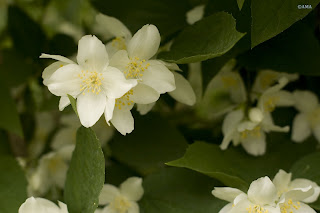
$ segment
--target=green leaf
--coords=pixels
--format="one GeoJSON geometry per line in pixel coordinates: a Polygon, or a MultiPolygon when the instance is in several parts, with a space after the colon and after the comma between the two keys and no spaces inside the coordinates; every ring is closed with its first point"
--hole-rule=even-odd
{"type": "Polygon", "coordinates": [[[242,150],[242,148],[236,149],[230,146],[227,151],[222,151],[219,146],[202,142],[197,142],[189,146],[184,156],[177,160],[167,163],[167,165],[179,167],[183,167],[191,169],[215,178],[219,180],[227,186],[235,187],[246,191],[250,183],[257,178],[268,175],[269,177],[273,177],[277,173],[279,169],[286,169],[288,170],[295,161],[298,156],[302,156],[314,149],[315,145],[314,143],[300,144],[293,144],[285,134],[278,134],[274,133],[268,135],[269,146],[267,152],[263,157],[254,157],[249,155],[242,150]],[[286,150],[285,155],[282,150],[286,150]],[[270,148],[271,141],[272,143],[270,148]]]}
{"type": "Polygon", "coordinates": [[[0,155],[0,169],[1,173],[0,178],[0,213],[14,213],[18,212],[19,207],[27,198],[27,181],[21,168],[15,158],[11,156],[7,155],[0,155]]]}
{"type": "Polygon", "coordinates": [[[319,66],[320,68],[320,45],[314,34],[312,29],[302,23],[297,23],[285,32],[270,40],[258,46],[252,50],[240,56],[239,57],[239,63],[250,70],[265,69],[271,69],[282,72],[294,73],[298,73],[306,75],[320,75],[319,66]]]}
{"type": "Polygon", "coordinates": [[[2,99],[0,106],[0,118],[1,116],[0,123],[0,128],[2,128],[13,133],[19,135],[17,136],[23,137],[23,133],[21,124],[17,110],[14,101],[13,101],[8,88],[6,86],[2,81],[0,78],[0,96],[2,99]]]}
{"type": "Polygon", "coordinates": [[[237,5],[238,3],[239,10],[241,10],[245,1],[246,0],[237,0],[237,5]]]}
{"type": "MultiPolygon", "coordinates": [[[[320,171],[319,167],[320,163],[320,152],[315,152],[300,159],[292,166],[291,171],[293,175],[293,179],[298,178],[305,178],[315,182],[319,185],[320,185],[320,171]]],[[[320,199],[318,199],[318,201],[314,203],[310,204],[310,206],[318,210],[320,210],[320,199]]]]}
{"type": "Polygon", "coordinates": [[[241,33],[236,30],[236,23],[234,18],[230,14],[223,12],[219,12],[203,19],[197,22],[193,25],[185,28],[179,35],[175,40],[169,52],[165,52],[159,55],[159,58],[170,62],[179,63],[190,63],[195,62],[202,61],[219,56],[224,54],[232,48],[245,34],[241,33]]]}
{"type": "Polygon", "coordinates": [[[45,35],[40,26],[27,15],[24,11],[19,8],[14,6],[10,6],[8,10],[8,29],[13,40],[15,48],[25,55],[25,56],[34,58],[38,58],[43,51],[44,46],[46,41],[45,35]]]}
{"type": "Polygon", "coordinates": [[[259,0],[251,0],[252,19],[251,36],[252,40],[251,45],[252,48],[265,41],[273,37],[282,32],[288,28],[293,24],[303,18],[315,8],[319,2],[319,0],[282,0],[284,1],[272,0],[261,1],[259,0]],[[310,5],[313,9],[298,9],[302,5],[310,5]]]}
{"type": "Polygon", "coordinates": [[[70,101],[72,107],[74,111],[77,115],[78,117],[77,107],[76,103],[76,99],[71,96],[72,95],[67,94],[68,97],[70,101]]]}
{"type": "Polygon", "coordinates": [[[116,159],[143,174],[148,174],[164,166],[165,162],[176,159],[184,153],[187,146],[186,142],[182,135],[172,126],[168,122],[167,120],[154,113],[150,113],[145,116],[135,116],[135,128],[133,132],[128,135],[123,136],[118,133],[110,143],[112,154],[116,159]]]}
{"type": "Polygon", "coordinates": [[[133,33],[140,29],[143,25],[148,24],[153,24],[157,26],[162,36],[166,36],[171,34],[181,29],[187,25],[186,20],[186,12],[191,9],[187,1],[183,0],[177,0],[173,1],[169,0],[134,0],[136,1],[128,0],[107,1],[101,0],[91,0],[92,4],[98,11],[107,15],[115,17],[122,21],[127,27],[133,33]]]}
{"type": "Polygon", "coordinates": [[[69,169],[67,175],[65,186],[64,197],[70,213],[93,213],[97,207],[98,203],[99,195],[104,183],[105,177],[105,162],[103,153],[101,149],[100,143],[95,134],[90,128],[80,127],[77,132],[77,138],[76,147],[73,153],[69,169]]]}
{"type": "Polygon", "coordinates": [[[218,212],[227,202],[216,199],[211,193],[214,187],[218,185],[217,181],[192,171],[184,170],[186,169],[167,168],[158,173],[150,175],[144,180],[143,185],[145,192],[140,204],[142,213],[157,213],[161,212],[170,213],[199,213],[218,212]]]}

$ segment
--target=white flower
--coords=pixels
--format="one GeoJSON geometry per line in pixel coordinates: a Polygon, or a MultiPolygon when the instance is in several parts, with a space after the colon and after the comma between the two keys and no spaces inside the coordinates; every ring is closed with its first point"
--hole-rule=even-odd
{"type": "Polygon", "coordinates": [[[289,127],[280,127],[273,124],[272,118],[270,114],[265,114],[258,108],[250,108],[247,119],[243,109],[238,109],[230,112],[226,116],[223,122],[222,129],[224,136],[223,140],[220,146],[222,150],[226,150],[231,140],[235,146],[241,144],[246,151],[250,154],[256,156],[263,155],[266,150],[266,133],[270,131],[286,132],[289,131],[289,127]]]}
{"type": "Polygon", "coordinates": [[[280,197],[280,203],[281,213],[287,213],[291,212],[300,213],[315,213],[315,211],[304,203],[310,203],[314,202],[318,199],[320,191],[320,187],[316,183],[311,181],[307,179],[298,178],[298,179],[291,180],[292,174],[288,173],[282,170],[278,170],[280,171],[274,176],[273,182],[276,187],[278,192],[278,196],[280,197]]]}
{"type": "Polygon", "coordinates": [[[205,5],[199,5],[195,7],[186,13],[186,17],[187,23],[191,25],[200,20],[203,18],[204,14],[205,5]]]}
{"type": "Polygon", "coordinates": [[[19,209],[19,213],[68,213],[67,207],[66,204],[62,203],[63,202],[58,201],[59,206],[58,206],[54,203],[46,199],[42,198],[38,198],[30,197],[21,205],[19,209]]]}
{"type": "Polygon", "coordinates": [[[284,106],[282,107],[288,106],[292,106],[294,105],[294,101],[293,96],[290,92],[282,90],[283,87],[288,83],[288,79],[284,77],[282,77],[281,79],[280,77],[278,84],[275,85],[265,90],[262,94],[258,101],[258,107],[265,113],[269,113],[273,111],[277,106],[284,106]]]}
{"type": "Polygon", "coordinates": [[[44,155],[39,161],[37,168],[33,171],[29,173],[28,178],[29,185],[28,186],[28,194],[31,195],[41,196],[46,194],[52,187],[56,187],[62,190],[64,187],[67,171],[69,167],[69,162],[71,159],[73,150],[75,146],[73,145],[67,145],[56,151],[53,151],[49,153],[44,155]]]}
{"type": "Polygon", "coordinates": [[[101,192],[99,199],[99,205],[104,205],[108,204],[102,211],[98,209],[99,212],[104,213],[140,213],[139,206],[137,203],[142,197],[144,192],[142,185],[142,179],[137,177],[130,177],[120,185],[119,189],[114,186],[109,184],[105,184],[101,192]]]}
{"type": "Polygon", "coordinates": [[[312,134],[314,135],[318,142],[320,142],[320,105],[317,96],[313,93],[309,91],[294,91],[293,94],[295,102],[295,108],[300,112],[295,117],[293,122],[292,133],[292,140],[296,142],[302,142],[312,134]]]}
{"type": "Polygon", "coordinates": [[[270,179],[266,176],[256,180],[251,183],[247,194],[237,189],[228,187],[215,187],[211,194],[220,199],[225,200],[229,202],[224,208],[219,211],[219,213],[280,213],[280,210],[276,203],[278,197],[277,194],[277,190],[275,186],[270,179]]]}
{"type": "Polygon", "coordinates": [[[53,58],[67,64],[55,70],[50,66],[50,71],[46,70],[44,80],[49,89],[54,95],[64,97],[67,103],[62,105],[67,105],[68,102],[66,98],[68,94],[76,98],[77,98],[77,109],[81,124],[86,127],[91,127],[97,122],[104,112],[107,123],[112,118],[112,114],[114,107],[115,99],[119,98],[137,84],[136,80],[126,80],[121,72],[116,68],[109,66],[109,61],[107,51],[101,41],[94,36],[86,35],[79,41],[77,58],[78,64],[73,63],[72,61],[62,56],[42,54],[40,58],[53,58]]]}

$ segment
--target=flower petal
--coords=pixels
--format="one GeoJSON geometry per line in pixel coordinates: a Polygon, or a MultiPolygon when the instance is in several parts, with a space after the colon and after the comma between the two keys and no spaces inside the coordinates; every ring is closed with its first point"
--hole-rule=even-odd
{"type": "Polygon", "coordinates": [[[292,132],[291,139],[295,142],[302,142],[306,139],[311,135],[311,128],[306,115],[303,113],[298,113],[300,114],[296,115],[293,121],[292,132]]]}
{"type": "Polygon", "coordinates": [[[313,134],[315,138],[316,138],[319,143],[320,143],[320,123],[316,125],[312,128],[312,130],[313,134]]]}
{"type": "Polygon", "coordinates": [[[148,61],[147,61],[150,65],[144,73],[142,77],[142,83],[143,83],[153,88],[161,94],[168,92],[170,92],[176,89],[174,76],[172,72],[165,66],[160,62],[156,60],[150,60],[148,61]]]}
{"type": "Polygon", "coordinates": [[[121,194],[128,198],[131,201],[137,201],[141,199],[144,193],[144,190],[142,186],[142,178],[134,177],[130,177],[120,185],[120,190],[121,194]]]}
{"type": "Polygon", "coordinates": [[[226,205],[218,212],[221,213],[230,213],[228,212],[232,209],[233,205],[234,204],[230,203],[226,205]]]}
{"type": "Polygon", "coordinates": [[[65,66],[64,66],[54,72],[51,76],[48,82],[48,88],[50,92],[57,96],[67,96],[67,94],[69,94],[73,96],[77,96],[80,92],[81,83],[81,79],[78,76],[79,73],[81,69],[78,65],[74,64],[70,64],[65,66]]]}
{"type": "Polygon", "coordinates": [[[204,13],[205,5],[199,5],[195,7],[186,13],[186,19],[188,24],[192,25],[196,22],[202,19],[204,15],[204,13]]]}
{"type": "Polygon", "coordinates": [[[112,118],[115,105],[115,99],[106,97],[106,106],[104,114],[105,112],[105,119],[108,125],[110,125],[109,122],[112,118]]]}
{"type": "Polygon", "coordinates": [[[291,212],[296,213],[315,213],[317,212],[308,205],[303,203],[300,203],[300,207],[298,209],[292,208],[293,211],[291,212]]]}
{"type": "Polygon", "coordinates": [[[110,60],[110,66],[118,68],[119,70],[123,72],[127,70],[127,67],[130,62],[130,59],[128,58],[128,54],[126,50],[119,50],[114,54],[110,60]]]}
{"type": "Polygon", "coordinates": [[[130,206],[127,212],[128,213],[139,213],[140,212],[139,207],[139,205],[135,202],[130,202],[130,206]]]}
{"type": "Polygon", "coordinates": [[[294,201],[304,201],[302,200],[307,199],[313,195],[315,190],[313,189],[311,185],[306,187],[300,188],[296,188],[292,189],[284,194],[285,198],[288,199],[292,199],[294,201]]]}
{"type": "Polygon", "coordinates": [[[64,96],[63,95],[60,99],[59,104],[59,110],[61,111],[65,110],[63,109],[68,106],[69,104],[70,106],[70,101],[68,97],[64,96]]]}
{"type": "Polygon", "coordinates": [[[244,117],[244,113],[242,109],[237,109],[239,110],[232,111],[225,116],[222,126],[222,130],[223,134],[227,134],[228,132],[232,131],[237,128],[237,127],[241,121],[244,117]]]}
{"type": "Polygon", "coordinates": [[[58,61],[59,62],[55,62],[50,65],[44,69],[43,74],[42,72],[43,84],[47,86],[48,82],[49,79],[54,72],[58,69],[64,66],[65,65],[67,65],[67,63],[58,61]]]}
{"type": "Polygon", "coordinates": [[[155,55],[159,48],[161,37],[160,39],[160,34],[156,26],[146,24],[148,25],[144,25],[141,29],[137,31],[129,42],[128,45],[127,50],[128,48],[129,57],[132,58],[137,57],[142,60],[143,59],[147,60],[151,58],[151,57],[155,55]]]}
{"type": "Polygon", "coordinates": [[[105,45],[95,36],[89,35],[84,35],[79,41],[78,45],[78,49],[77,60],[79,65],[85,69],[87,69],[93,71],[101,72],[106,66],[108,66],[109,61],[108,56],[105,45]]]}
{"type": "Polygon", "coordinates": [[[154,106],[156,103],[155,101],[154,103],[146,104],[137,104],[137,110],[141,115],[145,115],[146,114],[150,111],[151,111],[154,106]]]}
{"type": "Polygon", "coordinates": [[[113,116],[111,120],[111,122],[116,129],[123,135],[125,135],[132,132],[134,128],[134,120],[130,111],[120,110],[116,108],[114,111],[113,116]]]}
{"type": "Polygon", "coordinates": [[[320,191],[320,189],[318,185],[314,182],[307,179],[299,178],[294,180],[289,184],[290,189],[303,188],[308,188],[310,185],[313,189],[313,193],[314,192],[310,197],[305,198],[299,201],[302,201],[306,203],[310,203],[314,202],[318,199],[320,191]]]}
{"type": "Polygon", "coordinates": [[[150,87],[144,84],[140,83],[138,85],[133,88],[132,87],[133,93],[130,98],[134,103],[143,104],[149,104],[155,102],[159,99],[160,95],[157,91],[150,87]]]}
{"type": "Polygon", "coordinates": [[[214,190],[212,190],[212,194],[216,197],[222,200],[228,201],[229,202],[233,202],[235,198],[239,195],[243,193],[241,190],[235,188],[227,187],[214,187],[214,190]]]}
{"type": "Polygon", "coordinates": [[[30,213],[41,212],[52,213],[56,213],[60,212],[60,211],[59,207],[52,202],[48,200],[42,198],[38,198],[30,197],[21,205],[19,209],[19,213],[30,213]]]}
{"type": "Polygon", "coordinates": [[[173,97],[176,100],[184,104],[191,106],[195,104],[196,100],[196,96],[194,91],[190,84],[182,75],[175,72],[173,72],[175,80],[176,89],[171,92],[169,92],[169,95],[173,97]]]}
{"type": "Polygon", "coordinates": [[[63,56],[58,55],[54,55],[46,54],[42,53],[44,54],[41,54],[40,58],[49,58],[54,59],[59,61],[64,62],[67,64],[73,64],[75,63],[71,60],[63,56]]]}
{"type": "Polygon", "coordinates": [[[268,204],[273,204],[277,198],[277,190],[275,186],[272,182],[269,177],[265,176],[267,177],[263,177],[256,180],[251,183],[248,192],[248,198],[253,202],[257,204],[263,205],[268,204]]]}
{"type": "Polygon", "coordinates": [[[104,93],[94,94],[96,93],[87,92],[87,93],[79,95],[77,99],[77,109],[79,116],[81,124],[87,128],[93,126],[99,119],[104,112],[106,107],[106,98],[104,93]]]}
{"type": "Polygon", "coordinates": [[[282,193],[286,191],[288,188],[291,181],[292,174],[290,173],[285,172],[284,170],[280,169],[276,175],[275,176],[273,180],[274,185],[275,185],[278,191],[278,192],[282,193]]]}
{"type": "Polygon", "coordinates": [[[110,184],[104,184],[104,185],[100,193],[99,200],[99,205],[105,205],[113,201],[115,197],[120,195],[120,192],[117,187],[114,186],[110,184]]]}
{"type": "Polygon", "coordinates": [[[264,155],[266,151],[266,137],[264,132],[260,130],[260,133],[257,133],[260,135],[254,136],[249,136],[243,139],[241,139],[241,144],[246,151],[250,154],[254,156],[257,156],[264,155]]]}
{"type": "Polygon", "coordinates": [[[116,68],[112,67],[109,66],[103,74],[104,81],[103,79],[102,84],[102,85],[106,94],[108,98],[112,98],[116,99],[121,97],[133,87],[137,85],[137,81],[132,79],[133,80],[126,80],[122,72],[116,68]]]}
{"type": "Polygon", "coordinates": [[[318,105],[318,99],[316,95],[310,91],[303,91],[297,90],[293,92],[293,96],[295,101],[295,106],[299,111],[304,112],[309,112],[315,109],[318,105]]]}
{"type": "Polygon", "coordinates": [[[101,14],[98,14],[96,17],[97,22],[100,27],[103,28],[115,37],[123,37],[127,39],[130,39],[132,36],[131,32],[128,29],[121,21],[113,17],[101,14]]]}
{"type": "Polygon", "coordinates": [[[60,211],[59,213],[68,213],[67,205],[64,203],[60,201],[58,201],[59,206],[61,210],[60,211]]]}

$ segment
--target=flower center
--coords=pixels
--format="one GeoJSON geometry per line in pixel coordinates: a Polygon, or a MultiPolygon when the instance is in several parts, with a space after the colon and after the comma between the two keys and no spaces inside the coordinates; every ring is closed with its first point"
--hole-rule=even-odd
{"type": "Polygon", "coordinates": [[[81,88],[80,86],[80,91],[84,93],[82,94],[85,94],[85,92],[91,92],[97,94],[99,94],[101,91],[101,84],[102,86],[101,80],[103,80],[102,73],[98,73],[95,71],[81,71],[81,74],[78,74],[78,76],[82,81],[81,88]]]}
{"type": "Polygon", "coordinates": [[[116,99],[115,106],[116,107],[120,110],[123,108],[128,106],[129,107],[135,103],[131,100],[130,101],[130,96],[134,95],[133,94],[133,90],[131,89],[120,98],[116,99]]]}
{"type": "Polygon", "coordinates": [[[126,198],[122,196],[118,196],[110,203],[110,207],[116,211],[114,212],[121,213],[125,213],[127,212],[131,205],[127,198],[126,198]]]}
{"type": "Polygon", "coordinates": [[[264,101],[264,110],[268,112],[272,112],[275,108],[276,106],[276,102],[277,102],[279,98],[274,96],[273,97],[269,97],[268,99],[264,101]]]}
{"type": "Polygon", "coordinates": [[[240,133],[241,134],[241,138],[244,139],[248,138],[249,137],[254,137],[259,138],[261,135],[261,131],[260,133],[261,128],[260,126],[256,126],[254,129],[250,130],[245,130],[240,133]]]}
{"type": "Polygon", "coordinates": [[[117,37],[113,39],[112,42],[112,46],[118,49],[119,50],[126,50],[126,44],[124,38],[120,37],[117,37]]]}
{"type": "Polygon", "coordinates": [[[136,79],[140,79],[143,75],[144,71],[151,65],[148,63],[144,63],[146,62],[145,60],[141,60],[137,57],[132,58],[126,67],[127,69],[124,73],[127,79],[132,79],[132,78],[136,79]]]}
{"type": "Polygon", "coordinates": [[[250,213],[268,213],[268,211],[269,210],[265,209],[259,205],[250,206],[252,205],[250,205],[247,209],[246,207],[247,212],[250,213]]]}
{"type": "Polygon", "coordinates": [[[281,204],[281,208],[280,206],[281,213],[293,213],[294,208],[296,210],[297,210],[301,207],[300,204],[300,202],[293,202],[292,199],[290,199],[285,203],[281,204]]]}

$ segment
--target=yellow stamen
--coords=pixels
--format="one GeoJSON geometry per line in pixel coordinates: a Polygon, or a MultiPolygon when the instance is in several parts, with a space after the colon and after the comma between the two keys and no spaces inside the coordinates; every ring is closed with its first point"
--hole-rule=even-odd
{"type": "Polygon", "coordinates": [[[247,212],[250,213],[268,213],[268,211],[269,210],[265,209],[259,205],[250,206],[252,205],[250,205],[247,209],[246,207],[247,212]]]}
{"type": "Polygon", "coordinates": [[[151,65],[148,63],[147,64],[145,60],[141,60],[137,57],[133,57],[135,58],[131,59],[129,63],[126,67],[126,71],[124,71],[124,73],[127,79],[140,79],[143,75],[144,71],[151,65]]]}
{"type": "Polygon", "coordinates": [[[132,89],[130,90],[121,97],[117,99],[116,98],[115,107],[116,107],[120,110],[123,108],[121,107],[127,106],[125,105],[130,106],[134,103],[131,99],[130,101],[130,96],[134,95],[133,94],[133,90],[132,89]]]}
{"type": "Polygon", "coordinates": [[[85,94],[85,92],[91,92],[97,94],[99,94],[101,91],[102,80],[104,80],[103,76],[102,78],[102,73],[98,73],[95,71],[81,71],[81,74],[78,74],[78,76],[82,81],[81,88],[80,86],[80,91],[84,93],[82,94],[85,94]]]}
{"type": "Polygon", "coordinates": [[[121,213],[127,213],[128,209],[131,207],[131,203],[124,197],[122,196],[118,196],[110,203],[110,207],[116,211],[114,212],[121,213]]]}
{"type": "Polygon", "coordinates": [[[250,130],[245,130],[240,133],[241,138],[245,139],[249,137],[253,137],[260,138],[261,136],[261,128],[260,126],[256,126],[254,129],[250,130]]]}
{"type": "Polygon", "coordinates": [[[297,210],[301,207],[300,202],[293,202],[292,199],[289,199],[288,201],[282,204],[281,205],[280,207],[281,213],[293,213],[294,210],[297,210]]]}
{"type": "Polygon", "coordinates": [[[118,49],[119,50],[126,50],[126,44],[124,38],[120,37],[116,37],[116,38],[112,40],[112,46],[118,49]]]}

